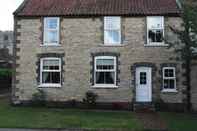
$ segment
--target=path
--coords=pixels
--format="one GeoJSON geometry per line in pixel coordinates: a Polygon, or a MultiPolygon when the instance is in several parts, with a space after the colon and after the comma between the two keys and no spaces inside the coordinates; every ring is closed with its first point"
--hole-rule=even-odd
{"type": "Polygon", "coordinates": [[[139,112],[141,113],[135,113],[136,118],[141,122],[142,122],[143,125],[145,130],[150,131],[148,130],[153,131],[167,131],[167,126],[165,122],[160,116],[158,113],[154,112],[147,112],[143,113],[139,112]]]}

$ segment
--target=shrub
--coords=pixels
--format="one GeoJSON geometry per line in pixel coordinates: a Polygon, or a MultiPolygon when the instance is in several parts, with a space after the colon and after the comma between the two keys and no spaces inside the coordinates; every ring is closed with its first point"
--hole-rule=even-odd
{"type": "Polygon", "coordinates": [[[99,96],[95,93],[91,91],[87,91],[89,92],[86,92],[85,98],[83,100],[84,104],[88,106],[89,107],[94,107],[96,105],[96,101],[98,97],[99,96]]]}
{"type": "Polygon", "coordinates": [[[77,103],[77,102],[75,98],[71,98],[68,102],[71,107],[76,107],[77,103]]]}

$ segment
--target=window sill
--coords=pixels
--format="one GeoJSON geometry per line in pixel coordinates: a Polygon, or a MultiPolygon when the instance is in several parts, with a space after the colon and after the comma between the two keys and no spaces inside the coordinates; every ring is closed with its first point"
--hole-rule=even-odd
{"type": "Polygon", "coordinates": [[[93,88],[107,89],[105,88],[109,89],[117,89],[119,87],[115,85],[95,85],[93,86],[91,87],[93,88]]]}
{"type": "Polygon", "coordinates": [[[150,43],[148,44],[143,45],[146,47],[168,47],[169,45],[168,44],[160,43],[150,43]]]}
{"type": "Polygon", "coordinates": [[[63,86],[60,84],[42,84],[37,87],[39,88],[61,88],[63,86]]]}
{"type": "Polygon", "coordinates": [[[40,47],[60,47],[62,45],[60,44],[41,44],[40,47]]]}
{"type": "Polygon", "coordinates": [[[167,90],[163,90],[160,92],[165,93],[176,93],[179,92],[175,89],[169,90],[171,89],[167,90]]]}
{"type": "Polygon", "coordinates": [[[105,43],[101,46],[112,47],[121,47],[125,45],[123,44],[105,44],[105,43]]]}

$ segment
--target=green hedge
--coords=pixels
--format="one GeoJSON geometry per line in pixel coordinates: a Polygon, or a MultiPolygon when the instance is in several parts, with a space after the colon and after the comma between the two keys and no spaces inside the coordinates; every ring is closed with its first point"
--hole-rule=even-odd
{"type": "Polygon", "coordinates": [[[12,69],[4,69],[0,68],[0,77],[9,77],[10,76],[11,78],[12,74],[12,69]]]}

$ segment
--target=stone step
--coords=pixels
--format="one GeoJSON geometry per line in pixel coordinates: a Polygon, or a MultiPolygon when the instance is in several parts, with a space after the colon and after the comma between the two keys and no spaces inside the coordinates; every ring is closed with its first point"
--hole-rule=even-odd
{"type": "Polygon", "coordinates": [[[153,103],[147,102],[141,102],[143,103],[139,102],[137,102],[133,104],[133,110],[137,112],[154,112],[155,110],[155,105],[153,103]]]}

